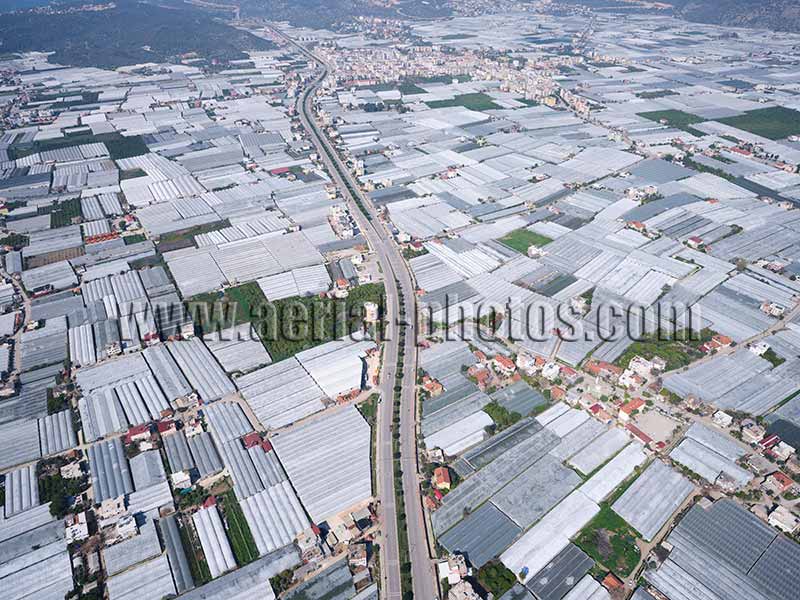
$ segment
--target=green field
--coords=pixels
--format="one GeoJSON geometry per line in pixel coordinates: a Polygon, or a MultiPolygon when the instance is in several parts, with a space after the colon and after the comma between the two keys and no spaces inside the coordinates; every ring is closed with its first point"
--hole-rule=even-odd
{"type": "Polygon", "coordinates": [[[430,108],[440,108],[460,106],[471,110],[480,111],[499,109],[502,107],[492,101],[491,97],[482,93],[469,93],[455,96],[452,100],[431,101],[426,103],[430,108]]]}
{"type": "Polygon", "coordinates": [[[475,38],[476,36],[473,34],[459,33],[453,34],[448,34],[440,38],[444,41],[453,40],[451,41],[460,40],[475,38]]]}
{"type": "Polygon", "coordinates": [[[357,89],[362,90],[369,90],[377,93],[378,92],[393,91],[398,89],[399,83],[395,82],[387,82],[385,83],[380,83],[372,85],[358,86],[357,89]]]}
{"type": "Polygon", "coordinates": [[[81,216],[81,205],[80,198],[73,198],[51,206],[49,211],[51,228],[56,228],[68,226],[72,224],[72,219],[76,218],[81,216]]]}
{"type": "Polygon", "coordinates": [[[410,78],[370,85],[359,86],[355,89],[364,90],[369,90],[375,92],[382,92],[399,90],[404,95],[423,94],[427,92],[416,84],[423,83],[450,83],[451,78],[447,77],[445,81],[439,81],[438,78],[433,78],[429,81],[423,78],[410,78]]]}
{"type": "Polygon", "coordinates": [[[136,178],[146,176],[146,172],[139,168],[133,168],[135,169],[123,170],[119,171],[119,177],[120,181],[122,181],[136,178]]]}
{"type": "Polygon", "coordinates": [[[133,235],[125,236],[122,238],[125,244],[128,245],[139,243],[147,240],[146,236],[142,234],[135,234],[133,235]]]}
{"type": "Polygon", "coordinates": [[[202,550],[198,536],[195,530],[191,519],[187,516],[184,520],[178,519],[178,524],[181,541],[187,557],[191,574],[196,585],[201,585],[210,581],[211,577],[210,570],[202,550]]]}
{"type": "Polygon", "coordinates": [[[686,366],[702,355],[698,348],[701,344],[710,340],[715,333],[707,328],[698,333],[694,333],[695,340],[685,330],[678,332],[674,335],[669,335],[665,332],[644,336],[630,345],[621,356],[613,362],[622,369],[626,369],[631,360],[637,355],[651,361],[656,355],[666,361],[666,370],[669,371],[686,366]]]}
{"type": "Polygon", "coordinates": [[[790,136],[800,134],[800,112],[795,110],[782,107],[771,107],[746,112],[744,115],[719,119],[718,122],[773,140],[785,139],[790,136]]]}
{"type": "Polygon", "coordinates": [[[408,95],[423,94],[427,92],[424,89],[418,86],[414,83],[410,81],[405,81],[400,84],[398,88],[402,95],[408,95]]]}
{"type": "Polygon", "coordinates": [[[771,347],[761,357],[770,362],[773,366],[774,369],[779,366],[785,362],[785,359],[777,354],[771,347]]]}
{"type": "Polygon", "coordinates": [[[665,120],[669,126],[683,130],[696,136],[703,136],[705,134],[691,127],[691,125],[705,121],[706,119],[689,113],[677,110],[664,110],[662,111],[657,111],[638,113],[638,116],[657,122],[665,120]]]}
{"type": "Polygon", "coordinates": [[[410,77],[407,81],[418,84],[430,84],[441,83],[450,84],[454,78],[460,82],[471,81],[471,76],[465,72],[461,74],[451,75],[442,75],[423,77],[410,77]]]}
{"type": "Polygon", "coordinates": [[[293,356],[301,351],[344,336],[363,327],[363,304],[369,300],[382,306],[384,302],[384,284],[368,284],[354,287],[346,299],[340,300],[316,297],[294,297],[268,302],[257,283],[251,282],[227,289],[222,293],[211,293],[195,296],[185,302],[195,323],[202,331],[209,332],[236,324],[251,322],[274,361],[278,361],[293,356]]]}
{"type": "Polygon", "coordinates": [[[11,150],[14,157],[19,158],[35,153],[89,143],[100,142],[104,143],[108,149],[110,158],[115,160],[145,154],[150,151],[140,135],[126,137],[116,132],[95,135],[90,133],[84,133],[46,140],[36,141],[32,143],[18,146],[12,145],[11,150]]]}
{"type": "Polygon", "coordinates": [[[28,246],[29,242],[29,237],[23,234],[19,234],[12,232],[6,236],[0,239],[0,246],[23,247],[28,246]]]}
{"type": "Polygon", "coordinates": [[[643,99],[653,99],[675,95],[677,95],[677,93],[671,90],[656,90],[652,91],[647,91],[636,93],[636,96],[643,99]]]}
{"type": "Polygon", "coordinates": [[[86,476],[76,479],[62,477],[60,473],[38,478],[39,495],[43,503],[50,503],[50,511],[51,515],[62,518],[70,511],[70,504],[72,499],[79,496],[85,490],[88,485],[86,476]]]}
{"type": "Polygon", "coordinates": [[[541,247],[546,245],[554,240],[546,236],[522,228],[511,232],[499,239],[501,243],[523,254],[526,254],[530,246],[534,246],[541,247]]]}
{"type": "Polygon", "coordinates": [[[633,529],[611,509],[609,503],[602,503],[600,511],[578,535],[574,543],[596,561],[619,576],[624,578],[631,574],[638,564],[641,557],[639,549],[636,543],[636,535],[633,529]]]}
{"type": "Polygon", "coordinates": [[[357,405],[358,410],[370,426],[374,425],[377,417],[378,403],[380,399],[380,395],[376,393],[371,394],[367,400],[357,405]]]}
{"type": "Polygon", "coordinates": [[[230,226],[230,221],[226,219],[203,224],[180,230],[166,233],[160,236],[157,243],[158,249],[162,254],[171,251],[195,246],[194,237],[201,234],[226,228],[230,226]]]}
{"type": "Polygon", "coordinates": [[[496,560],[488,563],[479,569],[477,577],[479,582],[484,589],[492,593],[495,598],[499,598],[515,584],[516,580],[516,576],[500,562],[496,560]]]}
{"type": "Polygon", "coordinates": [[[250,563],[258,558],[259,552],[246,519],[233,491],[229,490],[222,495],[222,510],[227,526],[227,532],[230,539],[232,549],[237,562],[241,566],[250,563]]]}
{"type": "Polygon", "coordinates": [[[736,177],[719,168],[718,168],[694,161],[693,159],[687,156],[682,160],[685,166],[702,173],[710,173],[716,176],[730,181],[735,183],[736,177]]]}
{"type": "Polygon", "coordinates": [[[523,417],[517,412],[510,412],[496,401],[493,401],[483,407],[483,411],[489,415],[494,422],[497,431],[500,431],[509,427],[521,419],[523,417]]]}

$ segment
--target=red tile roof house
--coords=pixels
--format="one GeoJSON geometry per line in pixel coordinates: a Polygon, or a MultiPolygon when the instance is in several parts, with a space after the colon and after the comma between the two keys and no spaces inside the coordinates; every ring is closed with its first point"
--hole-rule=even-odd
{"type": "Polygon", "coordinates": [[[487,369],[483,369],[476,373],[475,377],[480,388],[485,389],[488,385],[490,381],[491,377],[490,373],[487,369]]]}
{"type": "MultiPolygon", "coordinates": [[[[632,435],[646,446],[648,446],[653,442],[652,438],[645,433],[634,425],[630,423],[626,425],[626,430],[630,432],[632,435]]],[[[663,448],[663,443],[661,445],[663,448]]]]}
{"type": "Polygon", "coordinates": [[[516,369],[516,365],[511,359],[499,354],[493,358],[493,364],[496,370],[501,373],[507,375],[513,374],[516,369]]]}
{"type": "Polygon", "coordinates": [[[566,366],[561,366],[560,375],[562,379],[570,385],[574,384],[579,379],[580,375],[576,370],[570,367],[566,366]]]}
{"type": "Polygon", "coordinates": [[[782,494],[791,488],[794,485],[795,481],[780,471],[776,471],[767,477],[762,485],[765,489],[771,491],[776,495],[782,494]]]}
{"type": "Polygon", "coordinates": [[[448,467],[438,467],[434,470],[433,477],[434,481],[434,485],[437,490],[443,490],[441,489],[449,490],[451,485],[451,479],[448,467]]]}
{"type": "Polygon", "coordinates": [[[644,400],[640,398],[636,398],[631,400],[624,405],[619,409],[618,418],[622,421],[628,421],[635,411],[637,411],[642,408],[645,404],[644,400]]]}
{"type": "Polygon", "coordinates": [[[589,373],[593,375],[598,376],[604,379],[615,380],[622,374],[622,369],[611,363],[603,361],[590,361],[584,368],[589,373]]]}
{"type": "Polygon", "coordinates": [[[261,445],[262,439],[258,432],[252,432],[247,434],[242,438],[244,443],[245,448],[250,448],[256,446],[261,445]]]}
{"type": "Polygon", "coordinates": [[[707,353],[723,348],[729,347],[732,343],[732,339],[730,337],[722,335],[714,335],[710,341],[703,344],[699,348],[702,352],[707,353]]]}
{"type": "Polygon", "coordinates": [[[608,590],[612,592],[619,590],[624,588],[624,583],[612,573],[608,573],[602,581],[602,585],[608,590]]]}
{"type": "Polygon", "coordinates": [[[141,424],[143,425],[132,426],[127,432],[125,438],[125,443],[129,444],[135,441],[142,441],[150,439],[150,429],[148,424],[141,424]]]}
{"type": "Polygon", "coordinates": [[[444,391],[441,383],[427,376],[423,377],[423,388],[433,397],[440,395],[444,391]]]}
{"type": "Polygon", "coordinates": [[[646,231],[646,225],[640,221],[629,221],[628,224],[630,227],[638,231],[642,232],[646,231]]]}
{"type": "Polygon", "coordinates": [[[174,421],[170,420],[168,421],[162,421],[157,424],[159,434],[163,434],[171,432],[176,430],[176,426],[174,421]]]}

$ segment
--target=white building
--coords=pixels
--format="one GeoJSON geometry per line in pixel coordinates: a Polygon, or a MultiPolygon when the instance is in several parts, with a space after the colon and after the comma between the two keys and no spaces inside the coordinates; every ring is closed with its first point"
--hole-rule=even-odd
{"type": "Polygon", "coordinates": [[[779,506],[769,515],[768,520],[769,524],[788,534],[793,534],[800,526],[800,518],[784,506],[779,506]]]}
{"type": "Polygon", "coordinates": [[[548,380],[553,381],[559,377],[560,373],[560,367],[557,363],[553,362],[547,362],[542,369],[542,376],[548,380]]]}
{"type": "Polygon", "coordinates": [[[83,540],[89,537],[89,532],[86,513],[85,511],[75,514],[68,514],[65,519],[65,525],[66,539],[69,544],[77,541],[83,540]]]}
{"type": "Polygon", "coordinates": [[[727,428],[731,426],[733,422],[733,417],[723,411],[717,411],[713,416],[713,422],[717,425],[723,428],[727,428]]]}

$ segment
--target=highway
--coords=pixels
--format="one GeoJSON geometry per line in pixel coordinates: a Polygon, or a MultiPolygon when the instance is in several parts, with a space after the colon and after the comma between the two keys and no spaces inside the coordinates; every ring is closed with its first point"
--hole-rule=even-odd
{"type": "Polygon", "coordinates": [[[405,500],[411,573],[414,597],[421,600],[437,600],[438,592],[434,566],[428,547],[425,520],[421,499],[417,456],[416,367],[417,363],[415,286],[405,262],[389,231],[378,216],[378,212],[368,196],[362,192],[357,182],[327,137],[319,128],[314,116],[314,96],[327,74],[327,66],[305,48],[278,30],[272,29],[321,67],[321,73],[306,86],[297,103],[299,116],[329,174],[347,202],[351,212],[377,258],[383,274],[387,300],[386,313],[387,323],[381,382],[382,400],[379,407],[377,423],[377,494],[380,499],[383,535],[380,543],[383,584],[382,597],[401,598],[401,592],[396,503],[393,474],[392,433],[392,405],[399,352],[399,328],[405,327],[404,361],[400,416],[400,438],[403,496],[405,500]],[[401,302],[404,308],[405,322],[399,322],[401,302]]]}

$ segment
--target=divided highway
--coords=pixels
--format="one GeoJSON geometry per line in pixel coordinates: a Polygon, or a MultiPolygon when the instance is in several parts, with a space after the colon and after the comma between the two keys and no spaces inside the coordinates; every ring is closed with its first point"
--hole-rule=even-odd
{"type": "Polygon", "coordinates": [[[382,596],[393,600],[401,597],[397,518],[393,472],[392,437],[392,404],[400,345],[399,328],[405,328],[404,356],[400,419],[400,438],[403,493],[407,513],[406,518],[414,597],[419,600],[438,600],[438,591],[434,566],[429,551],[418,477],[416,396],[415,392],[417,363],[415,287],[406,264],[389,231],[380,219],[373,203],[360,189],[355,179],[315,120],[313,110],[314,96],[327,74],[327,66],[305,48],[278,30],[272,29],[320,66],[321,72],[306,88],[298,100],[297,108],[301,121],[311,137],[316,150],[345,199],[359,227],[377,256],[383,274],[387,299],[387,324],[381,383],[382,396],[377,419],[377,493],[381,501],[382,523],[381,557],[384,581],[382,596]],[[400,322],[400,305],[404,306],[405,322],[400,322]]]}

